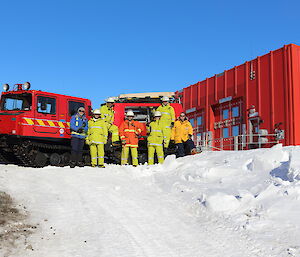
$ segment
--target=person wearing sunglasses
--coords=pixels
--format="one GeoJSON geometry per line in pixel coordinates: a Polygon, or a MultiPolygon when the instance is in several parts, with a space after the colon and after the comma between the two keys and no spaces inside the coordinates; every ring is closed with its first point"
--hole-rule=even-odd
{"type": "Polygon", "coordinates": [[[191,124],[188,120],[184,112],[182,112],[177,120],[175,121],[174,126],[172,129],[171,140],[172,142],[173,140],[177,147],[176,157],[182,157],[186,155],[191,153],[191,150],[195,148],[194,144],[191,138],[193,134],[193,129],[191,124]]]}
{"type": "Polygon", "coordinates": [[[84,107],[80,107],[75,115],[72,116],[70,121],[71,139],[71,158],[70,167],[73,168],[77,165],[80,167],[84,166],[82,159],[83,148],[85,143],[85,139],[88,129],[88,121],[85,115],[85,111],[84,107]]]}

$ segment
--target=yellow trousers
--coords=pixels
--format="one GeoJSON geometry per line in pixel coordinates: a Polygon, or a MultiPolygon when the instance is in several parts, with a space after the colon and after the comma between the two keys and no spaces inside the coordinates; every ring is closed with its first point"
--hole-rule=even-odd
{"type": "Polygon", "coordinates": [[[121,165],[123,165],[128,164],[129,150],[131,150],[132,161],[132,165],[138,165],[138,152],[136,147],[123,146],[122,150],[121,161],[121,165]]]}
{"type": "Polygon", "coordinates": [[[104,144],[91,144],[90,147],[91,162],[92,166],[101,165],[105,164],[104,163],[104,144]]]}
{"type": "Polygon", "coordinates": [[[108,130],[112,135],[112,142],[114,142],[119,141],[119,131],[117,126],[115,125],[111,125],[108,130]]]}
{"type": "Polygon", "coordinates": [[[164,129],[164,147],[167,148],[168,148],[170,141],[171,135],[171,131],[172,131],[170,127],[168,127],[164,129]]]}
{"type": "Polygon", "coordinates": [[[158,160],[158,162],[162,164],[164,161],[164,157],[163,146],[161,145],[148,145],[148,163],[149,165],[153,165],[154,163],[154,156],[155,152],[156,152],[158,160]]]}

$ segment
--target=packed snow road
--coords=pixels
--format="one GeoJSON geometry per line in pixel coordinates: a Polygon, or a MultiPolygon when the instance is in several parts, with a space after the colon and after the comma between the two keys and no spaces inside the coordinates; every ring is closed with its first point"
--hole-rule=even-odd
{"type": "MultiPolygon", "coordinates": [[[[122,167],[110,164],[106,169],[100,169],[87,167],[74,169],[49,167],[38,169],[17,167],[12,165],[0,166],[0,190],[10,194],[15,200],[25,205],[30,214],[28,218],[32,224],[37,224],[37,230],[23,242],[18,242],[9,256],[78,257],[192,257],[203,256],[207,257],[288,256],[297,256],[299,246],[296,239],[299,221],[292,230],[291,226],[273,229],[275,225],[282,224],[281,220],[268,218],[262,209],[252,215],[256,207],[263,204],[252,203],[253,199],[247,200],[247,204],[242,201],[246,191],[250,194],[252,187],[256,186],[258,191],[262,192],[271,185],[266,180],[266,173],[262,171],[260,176],[244,171],[248,180],[246,184],[234,165],[251,167],[249,160],[253,160],[253,155],[262,155],[251,150],[244,159],[231,153],[211,153],[179,159],[169,157],[163,165],[131,167],[122,167]],[[243,191],[239,197],[229,198],[230,194],[222,184],[226,184],[230,191],[243,191]],[[282,229],[285,229],[285,239],[281,238],[282,229]],[[231,186],[235,184],[241,188],[236,190],[231,186]],[[222,175],[222,169],[227,173],[222,175]],[[246,211],[244,204],[249,207],[246,211]]],[[[282,153],[282,162],[287,157],[285,150],[274,150],[282,153]]]]}

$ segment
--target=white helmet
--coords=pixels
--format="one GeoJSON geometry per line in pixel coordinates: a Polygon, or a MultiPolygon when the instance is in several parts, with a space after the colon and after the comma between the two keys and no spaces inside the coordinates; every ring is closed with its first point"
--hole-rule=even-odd
{"type": "Polygon", "coordinates": [[[161,117],[161,112],[159,111],[155,111],[154,116],[155,117],[161,117]]]}
{"type": "Polygon", "coordinates": [[[128,110],[126,114],[127,118],[128,116],[132,116],[133,118],[134,114],[132,110],[128,110]]]}
{"type": "Polygon", "coordinates": [[[107,103],[114,103],[115,101],[116,100],[112,97],[110,97],[105,100],[107,103]]]}
{"type": "Polygon", "coordinates": [[[168,96],[163,96],[161,99],[162,102],[169,102],[169,100],[170,100],[168,96]]]}
{"type": "Polygon", "coordinates": [[[93,114],[96,114],[101,115],[101,113],[99,109],[95,109],[94,111],[93,109],[93,114]]]}

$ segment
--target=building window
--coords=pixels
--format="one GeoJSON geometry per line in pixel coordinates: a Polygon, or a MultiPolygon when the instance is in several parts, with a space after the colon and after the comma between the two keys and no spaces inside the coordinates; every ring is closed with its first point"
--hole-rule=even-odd
{"type": "Polygon", "coordinates": [[[190,119],[190,122],[193,128],[195,125],[194,119],[190,119]]]}
{"type": "Polygon", "coordinates": [[[237,106],[235,107],[233,107],[232,110],[232,117],[239,117],[239,107],[237,106]]]}
{"type": "Polygon", "coordinates": [[[227,128],[223,128],[223,138],[228,138],[229,136],[229,129],[227,128]]]}
{"type": "Polygon", "coordinates": [[[229,119],[229,110],[228,109],[224,109],[222,113],[223,115],[223,120],[229,119]]]}
{"type": "Polygon", "coordinates": [[[202,124],[202,116],[198,116],[200,117],[197,117],[197,126],[203,125],[202,124]]]}
{"type": "Polygon", "coordinates": [[[238,136],[239,134],[239,127],[237,124],[236,126],[232,126],[232,136],[238,136]]]}
{"type": "Polygon", "coordinates": [[[84,107],[84,103],[81,102],[69,101],[69,116],[72,116],[77,113],[77,112],[80,107],[84,107]]]}
{"type": "Polygon", "coordinates": [[[37,99],[37,110],[39,113],[50,114],[56,114],[56,99],[54,98],[46,97],[42,96],[38,96],[37,99]]]}

